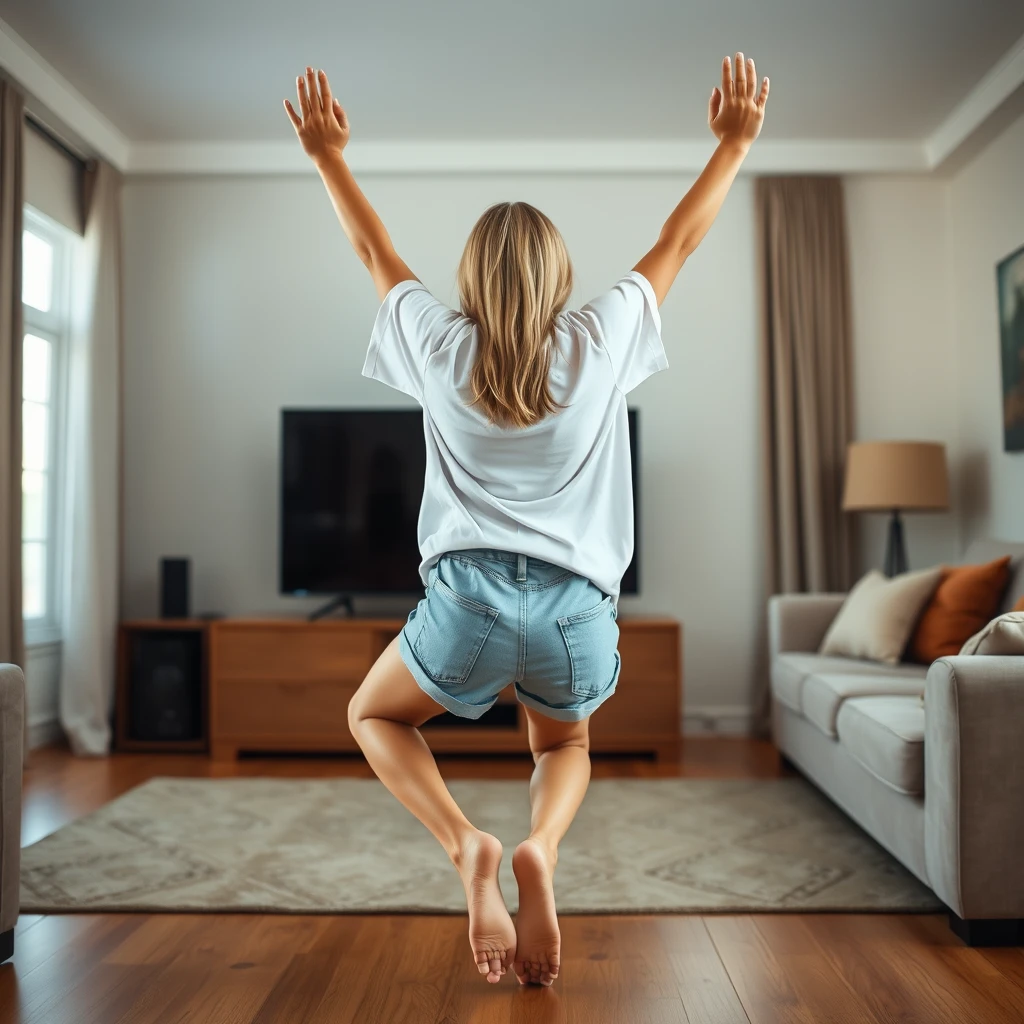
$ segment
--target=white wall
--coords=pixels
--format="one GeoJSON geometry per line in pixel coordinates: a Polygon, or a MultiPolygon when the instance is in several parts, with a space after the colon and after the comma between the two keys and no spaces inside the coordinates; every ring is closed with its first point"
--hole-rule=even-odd
{"type": "MultiPolygon", "coordinates": [[[[947,256],[946,182],[925,176],[850,177],[845,183],[849,238],[854,346],[853,357],[855,436],[858,440],[930,440],[945,443],[951,476],[955,480],[959,467],[959,426],[955,412],[957,388],[947,256]]],[[[951,509],[948,513],[907,515],[904,532],[912,569],[960,558],[959,513],[956,487],[951,485],[951,509]]],[[[882,565],[888,516],[863,513],[859,518],[862,569],[882,565]]]]}
{"type": "Polygon", "coordinates": [[[964,465],[959,498],[963,508],[963,543],[980,536],[992,536],[1014,541],[1024,541],[1024,453],[1003,452],[999,340],[995,264],[1024,243],[1024,118],[1020,118],[952,179],[949,186],[949,254],[955,310],[954,327],[955,365],[958,382],[958,409],[964,465]]]}
{"type": "MultiPolygon", "coordinates": [[[[281,405],[396,405],[405,399],[358,375],[377,302],[368,278],[348,247],[317,180],[313,177],[130,179],[125,190],[126,615],[143,617],[156,611],[157,563],[162,554],[193,558],[193,608],[234,614],[300,613],[312,605],[276,594],[278,416],[281,405]]],[[[1024,209],[1017,184],[1024,151],[1024,127],[1019,123],[950,181],[931,176],[847,178],[854,337],[855,434],[859,438],[935,439],[947,444],[954,487],[950,513],[908,517],[907,535],[912,566],[959,559],[966,541],[983,532],[1024,540],[1024,458],[1001,453],[994,262],[1024,241],[1024,209]]],[[[677,615],[685,626],[686,712],[690,725],[744,726],[763,616],[752,181],[741,177],[708,238],[684,270],[662,313],[671,369],[644,384],[631,398],[641,412],[641,597],[623,599],[623,611],[677,615]]],[[[641,254],[688,183],[665,177],[375,176],[363,181],[408,262],[439,297],[455,304],[454,271],[468,229],[488,202],[524,198],[548,212],[563,231],[576,264],[578,302],[606,287],[641,254]]],[[[881,562],[885,517],[861,518],[864,568],[881,562]]]]}
{"type": "MultiPolygon", "coordinates": [[[[131,180],[125,190],[125,255],[126,615],[154,614],[159,556],[187,554],[194,564],[194,608],[238,615],[266,611],[299,613],[310,605],[276,595],[279,407],[286,405],[395,405],[403,397],[358,375],[377,304],[368,275],[350,251],[316,178],[131,180]]],[[[739,725],[747,709],[762,603],[752,184],[741,178],[710,235],[689,262],[662,312],[671,368],[634,391],[633,402],[641,411],[641,598],[623,600],[623,612],[646,611],[678,616],[684,623],[687,711],[708,710],[739,725]]],[[[529,200],[547,212],[563,232],[575,262],[578,302],[607,287],[645,251],[689,183],[664,177],[425,177],[368,177],[363,183],[408,263],[440,298],[455,304],[454,271],[470,226],[490,201],[511,198],[529,200]]]]}

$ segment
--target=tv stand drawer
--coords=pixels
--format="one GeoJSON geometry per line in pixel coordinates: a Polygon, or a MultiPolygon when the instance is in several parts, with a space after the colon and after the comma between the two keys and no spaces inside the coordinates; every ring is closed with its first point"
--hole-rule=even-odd
{"type": "Polygon", "coordinates": [[[283,628],[271,626],[227,625],[217,631],[212,653],[212,670],[221,680],[318,680],[359,684],[383,648],[373,630],[335,629],[302,623],[283,628]]]}
{"type": "Polygon", "coordinates": [[[358,685],[321,681],[269,680],[249,681],[226,680],[221,682],[213,715],[213,728],[216,735],[255,746],[260,738],[273,738],[277,747],[282,740],[304,741],[317,737],[334,738],[324,749],[354,749],[356,745],[347,726],[347,706],[358,685]]]}

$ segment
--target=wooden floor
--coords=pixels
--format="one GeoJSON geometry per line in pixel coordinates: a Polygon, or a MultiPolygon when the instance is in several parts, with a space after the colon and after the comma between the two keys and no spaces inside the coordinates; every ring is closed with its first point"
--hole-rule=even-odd
{"type": "MultiPolygon", "coordinates": [[[[950,934],[943,918],[925,915],[837,915],[583,916],[563,919],[563,972],[551,989],[522,989],[509,977],[496,987],[483,984],[470,965],[464,918],[445,916],[82,915],[23,916],[17,930],[15,960],[0,968],[0,1024],[251,1024],[388,1024],[554,1022],[636,1024],[896,1022],[997,1024],[1024,1021],[1024,950],[969,950],[950,934]]],[[[202,757],[123,755],[100,760],[78,760],[61,750],[34,752],[26,774],[24,842],[28,844],[152,776],[276,775],[278,776],[370,775],[361,760],[268,760],[216,765],[202,757]]],[[[688,740],[678,765],[619,759],[595,761],[595,777],[666,776],[767,777],[781,774],[774,749],[752,740],[688,740]]],[[[446,777],[528,777],[529,760],[452,760],[442,765],[446,777]]]]}

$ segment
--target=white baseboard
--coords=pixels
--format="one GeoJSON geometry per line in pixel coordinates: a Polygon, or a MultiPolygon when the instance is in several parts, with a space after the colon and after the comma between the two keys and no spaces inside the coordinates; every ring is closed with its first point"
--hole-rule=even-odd
{"type": "Polygon", "coordinates": [[[28,739],[29,749],[32,750],[55,743],[63,738],[63,733],[58,718],[52,714],[39,717],[35,717],[29,720],[28,739]]]}
{"type": "Polygon", "coordinates": [[[692,736],[709,735],[736,736],[746,736],[751,734],[754,714],[751,708],[744,705],[707,705],[686,708],[683,717],[683,734],[692,736]]]}

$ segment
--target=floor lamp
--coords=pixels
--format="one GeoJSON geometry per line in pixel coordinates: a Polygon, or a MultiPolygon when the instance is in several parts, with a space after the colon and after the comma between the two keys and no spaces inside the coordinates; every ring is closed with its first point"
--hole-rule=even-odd
{"type": "Polygon", "coordinates": [[[901,512],[941,511],[949,508],[949,485],[944,444],[930,442],[885,441],[852,443],[848,449],[843,505],[843,511],[891,512],[883,571],[890,577],[907,571],[908,565],[901,512]]]}

